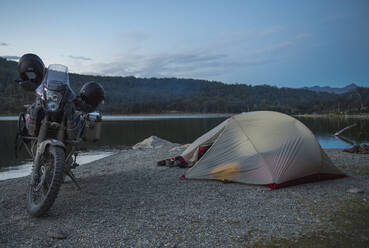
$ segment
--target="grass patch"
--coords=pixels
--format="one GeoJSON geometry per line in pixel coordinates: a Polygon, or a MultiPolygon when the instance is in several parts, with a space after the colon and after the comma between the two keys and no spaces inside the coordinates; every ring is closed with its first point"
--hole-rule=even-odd
{"type": "Polygon", "coordinates": [[[244,247],[320,247],[369,247],[369,203],[368,199],[358,198],[344,201],[339,204],[338,210],[332,213],[330,217],[336,229],[334,232],[314,232],[300,238],[292,239],[278,239],[274,238],[268,241],[258,241],[252,245],[245,244],[244,247]]]}
{"type": "Polygon", "coordinates": [[[353,173],[358,175],[362,175],[369,176],[369,166],[361,166],[353,165],[347,166],[343,165],[341,166],[337,166],[339,167],[349,171],[353,173]]]}

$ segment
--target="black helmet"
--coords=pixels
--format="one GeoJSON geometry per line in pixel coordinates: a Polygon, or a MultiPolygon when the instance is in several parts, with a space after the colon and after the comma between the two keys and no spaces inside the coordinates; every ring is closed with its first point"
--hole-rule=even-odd
{"type": "Polygon", "coordinates": [[[20,76],[23,81],[31,81],[36,84],[39,85],[41,82],[44,76],[45,71],[45,67],[43,62],[40,57],[34,54],[24,54],[20,59],[18,65],[18,69],[20,76]]]}
{"type": "Polygon", "coordinates": [[[102,86],[98,83],[92,82],[88,82],[83,85],[80,91],[80,95],[83,101],[95,108],[104,100],[104,90],[102,86]]]}

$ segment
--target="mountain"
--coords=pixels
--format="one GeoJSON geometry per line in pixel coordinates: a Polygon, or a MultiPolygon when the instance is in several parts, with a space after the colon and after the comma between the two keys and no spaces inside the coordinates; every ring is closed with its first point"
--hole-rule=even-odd
{"type": "MultiPolygon", "coordinates": [[[[105,90],[105,104],[101,106],[101,110],[105,113],[123,114],[144,113],[190,112],[197,113],[237,113],[256,110],[273,110],[291,114],[345,112],[361,112],[369,110],[369,88],[359,87],[352,91],[341,94],[335,94],[324,92],[317,92],[306,89],[280,88],[268,85],[226,84],[220,82],[203,80],[174,78],[150,78],[120,77],[81,75],[71,73],[70,78],[71,86],[77,93],[85,82],[93,81],[101,83],[105,90]]],[[[33,102],[35,97],[33,92],[24,92],[13,80],[18,78],[17,63],[0,58],[0,114],[12,114],[22,111],[23,105],[33,102]]]]}
{"type": "Polygon", "coordinates": [[[356,84],[352,83],[352,84],[346,86],[342,88],[335,88],[328,86],[321,87],[321,86],[305,87],[302,89],[312,90],[310,91],[319,92],[324,92],[336,94],[342,94],[356,90],[358,86],[356,84]]]}

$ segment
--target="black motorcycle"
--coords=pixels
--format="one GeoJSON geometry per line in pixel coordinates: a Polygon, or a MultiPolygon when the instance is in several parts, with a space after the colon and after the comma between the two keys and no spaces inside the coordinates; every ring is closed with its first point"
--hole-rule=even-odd
{"type": "Polygon", "coordinates": [[[42,216],[52,205],[66,176],[69,176],[78,188],[80,188],[76,179],[71,170],[77,167],[76,158],[78,154],[77,145],[82,141],[95,141],[100,138],[101,116],[100,112],[93,112],[104,99],[104,92],[102,86],[96,83],[87,83],[82,87],[79,95],[75,95],[70,86],[67,66],[52,64],[44,73],[42,61],[36,55],[29,54],[22,56],[18,66],[21,78],[19,82],[23,89],[30,91],[36,89],[36,100],[34,104],[25,106],[25,112],[19,113],[18,132],[16,140],[16,152],[24,147],[33,160],[31,179],[27,192],[27,210],[31,216],[42,216]],[[38,86],[38,81],[42,79],[38,86]]]}

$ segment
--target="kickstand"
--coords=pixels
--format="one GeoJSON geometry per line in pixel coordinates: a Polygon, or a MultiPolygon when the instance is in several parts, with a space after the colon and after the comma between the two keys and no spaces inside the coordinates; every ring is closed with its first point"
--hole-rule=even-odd
{"type": "Polygon", "coordinates": [[[68,175],[69,176],[78,189],[79,190],[81,190],[81,188],[76,179],[73,173],[69,170],[70,171],[65,172],[67,176],[68,175]]]}

